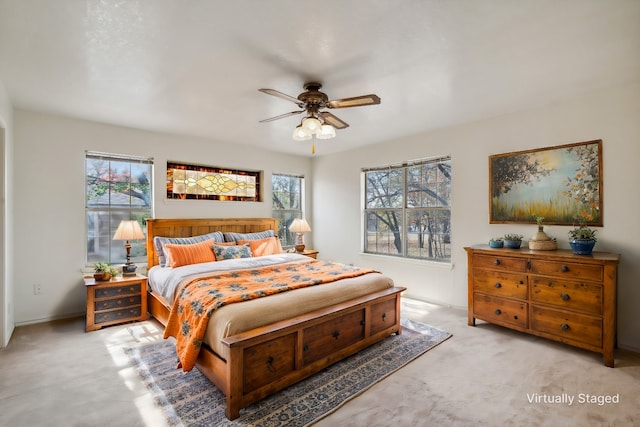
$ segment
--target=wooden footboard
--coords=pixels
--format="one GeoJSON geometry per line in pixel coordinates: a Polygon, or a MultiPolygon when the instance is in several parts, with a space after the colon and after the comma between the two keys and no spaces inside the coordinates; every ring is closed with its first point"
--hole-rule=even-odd
{"type": "MultiPolygon", "coordinates": [[[[209,349],[201,350],[196,366],[206,376],[226,395],[226,416],[231,420],[238,417],[241,409],[261,399],[287,387],[379,341],[392,334],[401,332],[400,319],[400,295],[406,288],[395,287],[352,300],[232,336],[223,340],[224,345],[228,346],[228,357],[226,361],[209,349]]],[[[162,298],[150,291],[148,305],[152,315],[165,325],[170,306],[162,298]]]]}

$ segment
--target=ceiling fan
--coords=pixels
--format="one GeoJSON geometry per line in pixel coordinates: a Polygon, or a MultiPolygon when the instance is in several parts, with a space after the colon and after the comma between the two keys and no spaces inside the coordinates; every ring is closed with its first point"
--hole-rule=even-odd
{"type": "Polygon", "coordinates": [[[345,108],[380,104],[381,100],[377,95],[373,94],[341,99],[330,100],[326,94],[320,91],[322,84],[315,82],[304,83],[304,91],[296,98],[273,89],[259,89],[260,92],[275,96],[295,103],[301,109],[259,121],[264,123],[299,114],[306,113],[301,123],[294,131],[293,140],[307,140],[315,136],[320,140],[335,137],[335,129],[344,129],[350,125],[328,111],[320,111],[326,108],[331,109],[345,108]]]}

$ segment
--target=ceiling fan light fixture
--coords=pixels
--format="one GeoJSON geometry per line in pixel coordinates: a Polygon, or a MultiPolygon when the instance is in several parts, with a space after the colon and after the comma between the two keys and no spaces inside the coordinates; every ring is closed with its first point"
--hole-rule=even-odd
{"type": "Polygon", "coordinates": [[[336,135],[335,129],[333,126],[326,124],[322,124],[320,132],[315,136],[319,139],[330,139],[335,137],[336,135]]]}
{"type": "Polygon", "coordinates": [[[292,137],[294,141],[303,141],[311,139],[311,134],[306,131],[302,126],[303,125],[299,125],[294,129],[292,137]]]}
{"type": "Polygon", "coordinates": [[[319,133],[321,128],[321,123],[317,118],[313,117],[308,117],[303,120],[302,124],[302,128],[310,135],[319,133]]]}

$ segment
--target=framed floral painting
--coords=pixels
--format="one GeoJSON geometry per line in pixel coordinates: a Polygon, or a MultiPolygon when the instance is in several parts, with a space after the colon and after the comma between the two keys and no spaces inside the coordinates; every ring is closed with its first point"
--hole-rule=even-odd
{"type": "Polygon", "coordinates": [[[544,224],[568,225],[585,224],[593,226],[602,226],[603,203],[602,182],[602,139],[571,144],[489,156],[490,218],[490,223],[536,223],[535,217],[544,217],[544,224]]]}

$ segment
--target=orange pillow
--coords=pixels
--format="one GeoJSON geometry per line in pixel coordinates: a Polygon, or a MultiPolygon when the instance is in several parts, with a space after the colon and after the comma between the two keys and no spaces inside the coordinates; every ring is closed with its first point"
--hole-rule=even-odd
{"type": "Polygon", "coordinates": [[[275,237],[266,238],[257,240],[238,240],[238,245],[249,243],[251,252],[252,252],[253,256],[262,256],[267,255],[278,254],[283,252],[279,239],[275,237]]]}
{"type": "Polygon", "coordinates": [[[212,247],[214,240],[210,239],[205,241],[193,244],[165,244],[164,246],[167,256],[167,265],[173,268],[186,265],[208,262],[216,261],[216,259],[212,247]]]}

